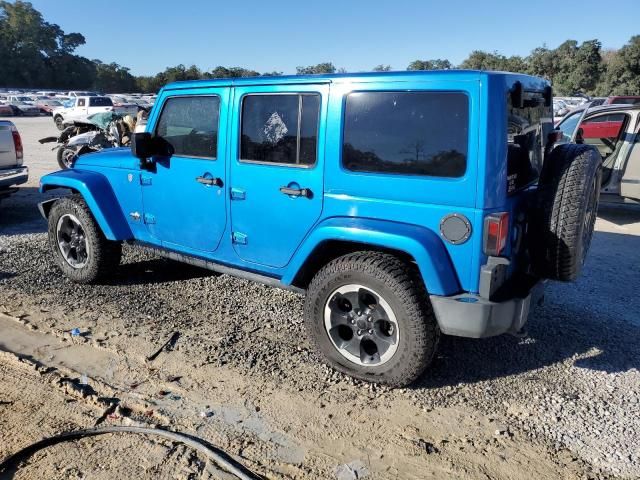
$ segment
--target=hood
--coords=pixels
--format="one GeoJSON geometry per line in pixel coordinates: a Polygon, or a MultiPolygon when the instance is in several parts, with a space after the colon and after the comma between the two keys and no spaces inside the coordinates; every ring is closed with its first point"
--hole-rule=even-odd
{"type": "Polygon", "coordinates": [[[122,147],[120,148],[109,148],[95,153],[85,154],[78,157],[74,164],[74,168],[82,169],[84,167],[101,167],[108,168],[131,169],[139,169],[140,161],[138,158],[133,156],[129,147],[122,147]]]}

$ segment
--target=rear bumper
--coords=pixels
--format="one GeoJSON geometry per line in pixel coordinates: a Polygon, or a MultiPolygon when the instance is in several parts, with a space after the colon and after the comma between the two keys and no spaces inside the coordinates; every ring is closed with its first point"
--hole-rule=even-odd
{"type": "Polygon", "coordinates": [[[480,296],[471,294],[462,294],[449,297],[431,295],[431,301],[440,329],[444,334],[473,338],[481,338],[493,336],[505,333],[515,333],[523,328],[533,307],[541,303],[544,296],[544,282],[537,282],[524,298],[519,297],[500,302],[494,302],[480,296]]]}
{"type": "Polygon", "coordinates": [[[5,169],[0,169],[0,195],[7,194],[10,188],[27,182],[28,178],[28,167],[24,166],[18,167],[13,167],[5,169]]]}

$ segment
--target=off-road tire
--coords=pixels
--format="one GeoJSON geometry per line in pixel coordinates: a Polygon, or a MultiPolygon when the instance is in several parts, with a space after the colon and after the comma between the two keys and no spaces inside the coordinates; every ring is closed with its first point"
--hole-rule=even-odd
{"type": "Polygon", "coordinates": [[[96,283],[109,277],[120,263],[122,252],[121,243],[107,240],[81,195],[71,195],[54,202],[48,217],[48,238],[54,262],[58,267],[68,278],[77,283],[86,284],[96,283]],[[80,268],[75,268],[68,264],[59,248],[56,232],[58,221],[64,214],[72,214],[79,220],[84,231],[86,240],[89,244],[90,252],[86,265],[80,268]]]}
{"type": "Polygon", "coordinates": [[[546,158],[540,177],[537,201],[531,226],[531,244],[532,265],[535,273],[544,278],[561,281],[573,281],[579,276],[586,257],[593,233],[599,198],[602,176],[602,159],[597,150],[589,145],[579,144],[566,144],[556,147],[546,158]]]}
{"type": "Polygon", "coordinates": [[[56,126],[56,127],[59,131],[63,131],[65,127],[64,126],[64,121],[62,117],[58,115],[54,117],[54,122],[56,126]]]}
{"type": "Polygon", "coordinates": [[[406,386],[418,378],[432,361],[437,348],[440,332],[427,292],[416,266],[388,253],[362,251],[345,255],[330,262],[318,271],[312,280],[307,291],[304,313],[306,328],[314,345],[329,365],[346,374],[362,380],[398,387],[406,386]],[[393,310],[399,326],[398,348],[392,357],[383,364],[374,366],[362,366],[352,362],[340,354],[331,341],[324,325],[324,309],[329,296],[339,287],[352,283],[360,284],[376,291],[383,297],[393,310]]]}

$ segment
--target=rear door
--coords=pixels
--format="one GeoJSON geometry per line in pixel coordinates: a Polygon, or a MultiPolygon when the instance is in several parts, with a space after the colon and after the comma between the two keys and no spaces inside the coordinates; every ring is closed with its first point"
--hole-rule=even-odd
{"type": "Polygon", "coordinates": [[[235,140],[231,153],[231,208],[232,240],[235,251],[239,257],[246,261],[273,267],[283,267],[288,263],[295,251],[321,214],[323,201],[324,121],[329,85],[312,85],[306,84],[235,88],[233,110],[236,114],[232,136],[235,140]]]}

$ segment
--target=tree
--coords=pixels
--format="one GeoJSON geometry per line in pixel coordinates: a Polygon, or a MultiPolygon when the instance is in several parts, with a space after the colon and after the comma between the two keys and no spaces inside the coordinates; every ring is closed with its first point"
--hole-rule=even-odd
{"type": "Polygon", "coordinates": [[[491,53],[477,50],[471,52],[468,58],[463,61],[459,68],[475,70],[500,71],[507,71],[521,73],[526,73],[527,69],[527,65],[524,59],[519,56],[515,56],[507,57],[496,52],[491,53]]]}
{"type": "Polygon", "coordinates": [[[448,70],[453,68],[453,66],[449,60],[443,59],[435,59],[433,60],[416,60],[410,63],[407,69],[411,71],[426,70],[448,70]]]}
{"type": "Polygon", "coordinates": [[[373,68],[373,71],[382,72],[386,72],[391,70],[391,66],[389,65],[380,64],[373,68]]]}
{"type": "Polygon", "coordinates": [[[599,41],[595,40],[584,41],[580,46],[576,40],[567,40],[556,49],[556,54],[558,58],[558,71],[554,79],[554,89],[558,92],[568,95],[573,95],[579,93],[586,94],[590,94],[594,93],[599,82],[602,72],[602,58],[600,54],[601,45],[599,41]]]}
{"type": "Polygon", "coordinates": [[[79,33],[66,34],[58,25],[46,22],[40,13],[28,2],[18,0],[13,3],[0,0],[0,85],[5,86],[30,87],[46,85],[53,87],[67,87],[67,84],[61,84],[65,77],[64,72],[73,76],[68,83],[80,84],[86,88],[93,83],[92,70],[84,58],[73,55],[74,50],[85,43],[85,38],[79,33]],[[82,80],[73,74],[73,70],[76,66],[85,76],[82,80]]]}
{"type": "Polygon", "coordinates": [[[609,58],[604,75],[604,79],[597,92],[604,95],[640,95],[640,35],[632,37],[629,42],[609,58]]]}
{"type": "Polygon", "coordinates": [[[261,74],[256,71],[247,69],[240,67],[228,67],[218,66],[209,73],[207,75],[208,78],[232,78],[249,77],[258,76],[261,74]]]}
{"type": "Polygon", "coordinates": [[[560,70],[560,64],[559,57],[556,51],[549,49],[544,45],[533,50],[526,60],[528,67],[528,73],[545,78],[553,83],[554,80],[560,70]]]}
{"type": "Polygon", "coordinates": [[[107,93],[124,92],[132,92],[138,90],[138,85],[135,77],[129,73],[129,69],[114,63],[107,64],[103,63],[99,60],[93,60],[96,69],[93,89],[98,91],[107,93]]]}
{"type": "Polygon", "coordinates": [[[321,63],[320,64],[303,67],[304,66],[298,66],[296,69],[298,75],[317,74],[331,74],[336,72],[336,68],[333,63],[321,63]]]}

